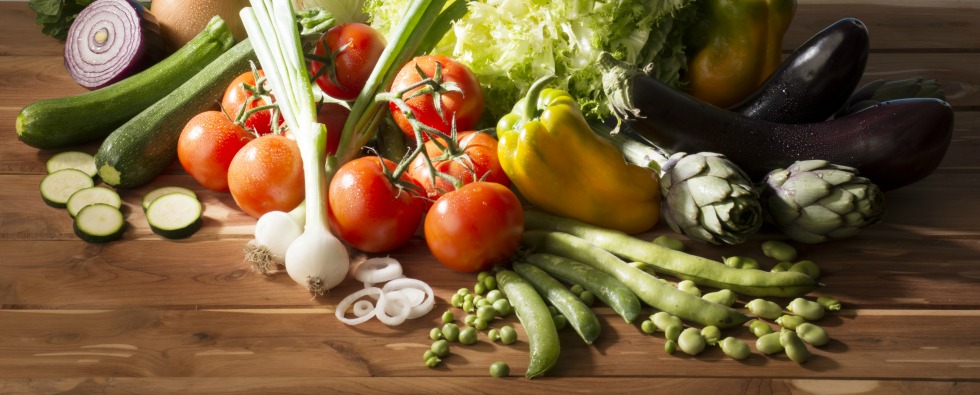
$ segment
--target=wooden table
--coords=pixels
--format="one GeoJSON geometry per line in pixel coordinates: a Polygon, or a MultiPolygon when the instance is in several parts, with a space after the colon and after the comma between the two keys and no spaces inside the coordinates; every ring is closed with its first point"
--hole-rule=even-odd
{"type": "MultiPolygon", "coordinates": [[[[325,297],[312,298],[283,274],[267,277],[251,271],[242,261],[242,248],[253,228],[254,220],[238,211],[230,195],[207,192],[175,165],[147,187],[122,192],[129,228],[123,241],[103,245],[87,244],[74,237],[67,212],[45,206],[37,192],[45,161],[55,151],[36,150],[17,141],[13,125],[19,109],[36,100],[83,92],[64,71],[61,43],[40,34],[26,3],[0,3],[0,206],[0,393],[104,392],[121,393],[338,392],[453,393],[569,391],[574,392],[645,392],[657,390],[731,393],[980,393],[980,160],[980,1],[852,1],[803,0],[786,43],[787,52],[823,27],[843,17],[858,17],[869,26],[873,46],[866,79],[920,76],[939,79],[957,113],[954,142],[940,168],[923,182],[887,194],[888,214],[884,222],[848,240],[825,245],[801,247],[801,254],[820,263],[826,287],[812,295],[829,294],[843,301],[845,309],[819,322],[831,333],[832,343],[814,350],[812,360],[800,366],[783,356],[767,357],[757,354],[739,363],[713,348],[696,357],[663,352],[663,335],[648,336],[604,307],[596,307],[605,332],[595,346],[585,346],[571,330],[562,332],[562,359],[549,376],[529,381],[521,376],[528,363],[525,339],[511,346],[488,342],[482,333],[478,345],[452,347],[452,355],[437,369],[425,368],[421,355],[429,345],[428,330],[436,325],[454,290],[474,284],[475,275],[452,273],[434,260],[419,237],[391,255],[403,262],[408,276],[423,279],[434,287],[438,303],[433,313],[395,329],[374,321],[354,328],[343,325],[333,317],[335,303],[361,285],[350,279],[325,297]],[[197,190],[206,208],[204,228],[187,241],[165,241],[150,232],[137,202],[149,186],[182,185],[197,190]],[[496,360],[509,362],[514,377],[504,380],[489,378],[487,365],[496,360]]],[[[693,252],[710,257],[739,254],[762,257],[757,245],[767,233],[740,247],[723,249],[694,245],[693,252]]],[[[729,333],[752,342],[755,338],[744,328],[729,333]]],[[[671,232],[660,225],[645,238],[671,232]]],[[[79,148],[94,153],[96,144],[79,148]]]]}

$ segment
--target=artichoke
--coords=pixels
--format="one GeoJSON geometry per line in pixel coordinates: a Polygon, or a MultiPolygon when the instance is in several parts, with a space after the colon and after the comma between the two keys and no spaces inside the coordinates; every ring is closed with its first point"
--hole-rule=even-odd
{"type": "Polygon", "coordinates": [[[673,230],[694,239],[714,244],[738,244],[744,242],[748,236],[758,231],[763,221],[763,214],[758,195],[747,175],[723,155],[715,153],[700,153],[694,154],[676,153],[668,158],[661,170],[661,193],[663,197],[662,216],[673,230]]]}
{"type": "Polygon", "coordinates": [[[859,176],[854,168],[832,164],[824,160],[797,161],[786,169],[775,169],[764,178],[761,196],[762,205],[766,211],[766,220],[775,224],[785,235],[799,242],[813,244],[852,236],[861,229],[879,222],[884,214],[883,194],[879,188],[867,179],[859,176]]]}

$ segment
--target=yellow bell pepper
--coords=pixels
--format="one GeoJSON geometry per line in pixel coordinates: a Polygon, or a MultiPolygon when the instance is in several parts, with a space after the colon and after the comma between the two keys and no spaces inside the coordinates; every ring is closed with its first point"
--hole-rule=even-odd
{"type": "Polygon", "coordinates": [[[498,155],[501,166],[523,197],[536,208],[557,215],[574,218],[595,225],[631,233],[638,233],[652,228],[660,218],[660,196],[658,175],[651,169],[627,163],[619,149],[593,132],[574,98],[562,90],[543,88],[552,78],[544,78],[532,85],[526,97],[518,102],[510,113],[500,119],[496,127],[499,142],[498,155]]]}

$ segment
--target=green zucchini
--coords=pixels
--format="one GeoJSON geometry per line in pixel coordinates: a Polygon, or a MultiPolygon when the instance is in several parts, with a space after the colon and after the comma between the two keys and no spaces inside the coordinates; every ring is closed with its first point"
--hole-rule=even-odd
{"type": "Polygon", "coordinates": [[[194,191],[184,187],[176,186],[165,186],[161,187],[158,187],[146,193],[141,200],[141,205],[144,211],[148,208],[150,204],[157,198],[164,195],[172,193],[182,193],[195,198],[198,198],[194,191]]]}
{"type": "Polygon", "coordinates": [[[79,212],[84,208],[90,205],[99,203],[108,205],[120,209],[122,205],[122,201],[118,193],[111,189],[103,186],[94,186],[79,190],[72,194],[67,201],[66,207],[69,213],[72,217],[76,217],[79,212]]]}
{"type": "Polygon", "coordinates": [[[68,151],[55,154],[46,162],[45,167],[48,174],[66,168],[74,168],[82,171],[94,178],[97,174],[97,170],[95,163],[94,156],[85,152],[75,151],[68,151]]]}
{"type": "Polygon", "coordinates": [[[103,243],[117,240],[122,237],[125,230],[125,219],[120,209],[107,204],[97,203],[82,208],[75,217],[73,225],[73,230],[78,237],[87,242],[94,243],[103,243]]]}
{"type": "Polygon", "coordinates": [[[199,229],[203,223],[202,217],[203,207],[198,199],[179,192],[169,193],[152,200],[146,211],[146,217],[152,231],[161,236],[171,239],[180,239],[189,237],[199,229]]]}
{"type": "Polygon", "coordinates": [[[214,17],[202,32],[184,46],[160,62],[137,74],[104,88],[73,96],[41,100],[31,104],[22,109],[16,119],[16,130],[19,139],[30,146],[43,149],[62,148],[105,138],[115,129],[164,97],[207,66],[235,44],[235,39],[225,22],[220,17],[214,17]]]}
{"type": "Polygon", "coordinates": [[[95,156],[99,175],[106,184],[122,188],[133,188],[144,184],[162,172],[176,159],[178,139],[187,122],[194,116],[220,102],[227,85],[240,74],[251,69],[251,62],[257,62],[250,40],[246,39],[229,50],[175,90],[112,132],[103,142],[95,156]]]}
{"type": "Polygon", "coordinates": [[[65,168],[48,174],[43,178],[39,185],[40,193],[44,202],[52,207],[59,208],[65,208],[70,197],[77,191],[94,186],[94,182],[93,178],[81,170],[70,168],[65,168]]]}

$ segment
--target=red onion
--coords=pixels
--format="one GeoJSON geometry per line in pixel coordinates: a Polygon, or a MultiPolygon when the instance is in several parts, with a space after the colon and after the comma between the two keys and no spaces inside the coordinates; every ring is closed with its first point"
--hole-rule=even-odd
{"type": "Polygon", "coordinates": [[[167,55],[158,23],[151,13],[138,2],[131,0],[96,0],[80,12],[70,28],[67,36],[64,56],[66,68],[74,80],[85,88],[92,90],[101,88],[137,73],[158,62],[167,55]]]}

